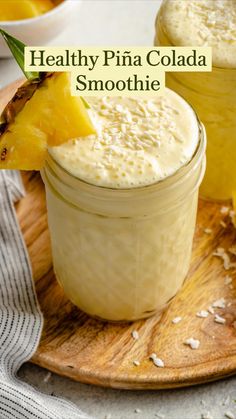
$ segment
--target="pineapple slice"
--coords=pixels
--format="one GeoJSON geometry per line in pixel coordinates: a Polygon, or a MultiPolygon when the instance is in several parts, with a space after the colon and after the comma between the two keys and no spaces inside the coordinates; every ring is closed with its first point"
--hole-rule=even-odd
{"type": "Polygon", "coordinates": [[[54,6],[53,2],[50,0],[0,0],[0,21],[7,21],[18,20],[36,17],[51,10],[54,6]]]}
{"type": "Polygon", "coordinates": [[[41,169],[45,160],[48,146],[56,146],[73,138],[87,136],[95,133],[95,130],[90,119],[83,101],[78,97],[71,96],[70,87],[70,75],[67,73],[46,73],[41,81],[28,81],[20,87],[15,95],[3,112],[0,121],[0,169],[19,169],[26,170],[41,169]]]}

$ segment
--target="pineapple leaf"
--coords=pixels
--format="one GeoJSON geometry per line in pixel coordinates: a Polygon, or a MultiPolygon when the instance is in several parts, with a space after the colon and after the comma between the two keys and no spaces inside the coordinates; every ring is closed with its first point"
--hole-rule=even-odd
{"type": "Polygon", "coordinates": [[[85,107],[85,108],[90,109],[91,108],[88,102],[82,97],[81,98],[81,99],[85,107]]]}
{"type": "Polygon", "coordinates": [[[10,35],[6,32],[0,28],[0,33],[3,37],[12,53],[15,59],[23,72],[28,80],[40,79],[41,77],[39,72],[29,72],[25,71],[24,66],[24,50],[25,46],[22,42],[10,35]]]}

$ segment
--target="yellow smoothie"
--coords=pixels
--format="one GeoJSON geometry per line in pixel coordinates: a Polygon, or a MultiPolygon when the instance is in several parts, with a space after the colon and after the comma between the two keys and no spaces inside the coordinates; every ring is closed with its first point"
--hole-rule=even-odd
{"type": "Polygon", "coordinates": [[[0,21],[13,21],[33,18],[41,15],[48,12],[53,9],[56,5],[53,0],[0,0],[0,21]]]}
{"type": "Polygon", "coordinates": [[[206,174],[201,187],[202,196],[217,200],[230,199],[235,195],[236,189],[236,120],[235,116],[236,111],[236,0],[164,0],[156,21],[156,35],[155,44],[165,46],[213,46],[213,71],[209,73],[169,73],[166,80],[168,86],[183,96],[195,109],[206,128],[208,141],[207,150],[207,167],[206,174]]]}
{"type": "Polygon", "coordinates": [[[134,98],[88,98],[91,108],[91,117],[97,129],[97,135],[74,139],[68,143],[51,149],[46,166],[42,174],[46,185],[49,223],[50,228],[55,272],[68,297],[82,310],[93,316],[114,321],[134,320],[147,317],[158,311],[162,311],[181,286],[189,268],[197,205],[198,190],[205,168],[204,152],[205,148],[205,136],[193,110],[180,96],[166,88],[164,95],[146,99],[134,98]]]}

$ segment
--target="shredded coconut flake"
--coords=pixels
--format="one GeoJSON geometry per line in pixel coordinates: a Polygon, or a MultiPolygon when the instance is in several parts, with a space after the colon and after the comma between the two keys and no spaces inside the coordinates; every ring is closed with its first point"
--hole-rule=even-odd
{"type": "Polygon", "coordinates": [[[141,413],[141,409],[137,408],[133,411],[136,413],[141,413]]]}
{"type": "Polygon", "coordinates": [[[135,330],[131,332],[131,334],[134,340],[138,340],[139,339],[139,335],[138,331],[135,330]]]}
{"type": "Polygon", "coordinates": [[[133,363],[135,366],[140,366],[140,361],[136,360],[134,360],[133,363]]]}
{"type": "Polygon", "coordinates": [[[222,206],[220,210],[221,214],[227,215],[229,212],[229,207],[225,206],[222,206]]]}
{"type": "Polygon", "coordinates": [[[222,317],[217,314],[215,314],[214,321],[217,323],[221,324],[225,324],[226,323],[226,319],[222,317]]]}
{"type": "Polygon", "coordinates": [[[202,311],[197,312],[196,316],[202,318],[207,318],[209,314],[209,312],[205,310],[200,310],[202,311]]]}
{"type": "Polygon", "coordinates": [[[173,317],[172,322],[174,324],[178,324],[182,319],[182,317],[178,316],[174,318],[173,317]]]}
{"type": "Polygon", "coordinates": [[[196,339],[192,338],[189,338],[185,340],[184,344],[190,346],[192,350],[193,349],[198,349],[200,345],[200,341],[196,339]]]}
{"type": "Polygon", "coordinates": [[[209,235],[212,234],[212,229],[208,228],[205,228],[204,231],[204,233],[209,235]]]}
{"type": "Polygon", "coordinates": [[[160,368],[163,368],[164,367],[164,363],[162,359],[158,358],[156,354],[154,353],[152,353],[149,358],[153,361],[154,365],[160,368]]]}
{"type": "Polygon", "coordinates": [[[221,298],[217,300],[212,303],[212,307],[217,308],[219,308],[224,309],[226,305],[226,302],[224,297],[221,298]]]}
{"type": "Polygon", "coordinates": [[[210,306],[208,307],[208,311],[210,314],[214,314],[214,310],[212,306],[210,306]]]}
{"type": "Polygon", "coordinates": [[[236,263],[231,263],[229,255],[227,253],[224,248],[219,247],[214,253],[213,251],[213,256],[215,256],[221,258],[223,261],[224,269],[226,270],[230,270],[228,269],[232,268],[236,267],[236,263]]]}

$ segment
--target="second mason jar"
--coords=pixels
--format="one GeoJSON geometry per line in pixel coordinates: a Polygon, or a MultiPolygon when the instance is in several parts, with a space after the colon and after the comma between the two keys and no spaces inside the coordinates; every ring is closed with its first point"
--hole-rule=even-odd
{"type": "Polygon", "coordinates": [[[42,174],[46,187],[49,226],[51,235],[54,268],[56,276],[70,300],[82,310],[94,317],[112,321],[130,321],[148,317],[154,313],[162,311],[180,288],[187,274],[189,268],[194,230],[195,226],[199,186],[205,170],[205,135],[203,126],[199,123],[192,109],[183,99],[167,89],[168,103],[161,99],[143,101],[130,99],[123,104],[123,99],[108,98],[104,101],[97,99],[97,118],[102,120],[102,130],[98,125],[98,135],[76,140],[49,152],[47,162],[42,174]],[[154,125],[159,124],[162,119],[160,130],[153,131],[154,125]],[[174,118],[183,123],[181,127],[174,123],[174,118]],[[193,137],[186,139],[181,137],[181,133],[193,137]],[[173,118],[172,124],[167,118],[166,113],[173,118]],[[135,129],[139,130],[139,139],[134,133],[135,129]],[[175,103],[171,111],[171,99],[175,103]],[[115,136],[107,137],[108,131],[115,136]],[[161,175],[160,168],[162,164],[164,168],[161,175]],[[159,111],[153,106],[157,103],[159,111]],[[170,167],[164,166],[167,161],[170,167]],[[132,104],[132,112],[128,108],[132,104]],[[193,132],[197,128],[195,138],[193,132]]]}
{"type": "Polygon", "coordinates": [[[206,198],[221,200],[234,199],[236,205],[236,172],[235,168],[236,154],[236,54],[236,2],[232,0],[164,0],[157,17],[156,24],[155,46],[212,46],[213,60],[213,67],[211,73],[171,72],[166,75],[166,85],[182,96],[194,107],[206,129],[207,135],[207,164],[206,173],[201,188],[201,195],[206,198]]]}

